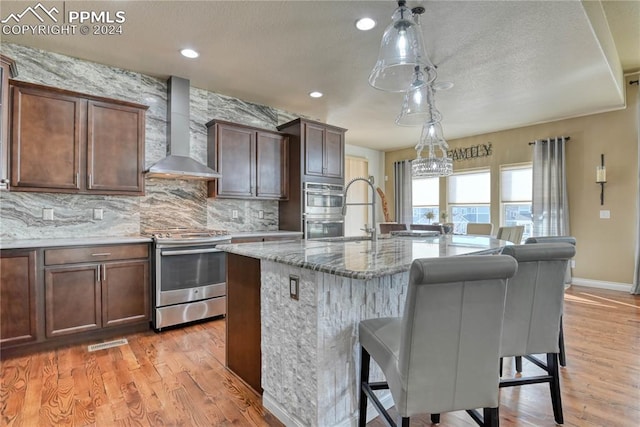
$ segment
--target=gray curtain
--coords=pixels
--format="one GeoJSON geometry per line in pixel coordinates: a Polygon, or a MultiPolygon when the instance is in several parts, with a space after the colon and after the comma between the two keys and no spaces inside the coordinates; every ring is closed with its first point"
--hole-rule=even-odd
{"type": "Polygon", "coordinates": [[[395,201],[395,220],[399,223],[410,224],[413,222],[412,201],[412,177],[411,160],[403,160],[405,161],[394,162],[395,201]]]}
{"type": "MultiPolygon", "coordinates": [[[[533,236],[570,236],[568,199],[565,161],[566,157],[566,141],[564,137],[557,137],[544,140],[534,140],[533,167],[533,191],[532,198],[533,236]]],[[[568,267],[565,282],[571,283],[571,271],[568,267]]]]}
{"type": "Polygon", "coordinates": [[[545,140],[536,140],[534,144],[533,165],[533,193],[532,197],[533,231],[534,236],[570,236],[569,221],[569,211],[566,180],[565,153],[565,137],[545,140]]]}
{"type": "MultiPolygon", "coordinates": [[[[636,213],[636,243],[635,262],[634,279],[631,291],[632,294],[640,294],[640,201],[639,194],[636,195],[637,200],[636,213]]],[[[640,84],[636,83],[637,87],[636,104],[637,104],[638,148],[638,185],[640,189],[640,84]]]]}

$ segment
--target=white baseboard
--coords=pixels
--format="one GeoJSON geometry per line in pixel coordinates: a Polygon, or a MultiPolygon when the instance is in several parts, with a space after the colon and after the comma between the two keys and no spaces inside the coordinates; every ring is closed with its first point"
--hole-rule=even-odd
{"type": "MultiPolygon", "coordinates": [[[[263,407],[273,414],[273,415],[287,427],[306,427],[302,421],[291,415],[265,391],[263,391],[262,401],[263,407]]],[[[332,427],[356,427],[358,424],[357,413],[356,416],[347,419],[332,427]]],[[[390,393],[386,391],[386,394],[381,396],[380,400],[384,407],[387,409],[394,405],[392,397],[390,393]]],[[[374,407],[369,403],[367,413],[367,423],[379,415],[374,407]]]]}
{"type": "Polygon", "coordinates": [[[624,292],[630,292],[632,285],[624,283],[603,281],[587,279],[573,277],[571,282],[573,285],[580,286],[612,290],[624,292]]]}
{"type": "Polygon", "coordinates": [[[280,405],[275,399],[271,397],[266,390],[263,393],[262,399],[263,407],[273,414],[273,415],[287,427],[305,427],[305,424],[296,418],[291,415],[283,408],[280,405]]]}

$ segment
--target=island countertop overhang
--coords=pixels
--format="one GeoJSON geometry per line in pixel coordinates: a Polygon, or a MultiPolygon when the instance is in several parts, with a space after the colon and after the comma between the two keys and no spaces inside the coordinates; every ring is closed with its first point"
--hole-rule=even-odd
{"type": "Polygon", "coordinates": [[[220,245],[216,247],[227,252],[248,257],[278,262],[284,264],[356,279],[366,280],[408,271],[414,259],[474,254],[492,254],[499,253],[503,247],[511,243],[487,236],[451,235],[422,238],[411,238],[397,237],[379,240],[375,242],[368,240],[357,240],[333,241],[320,239],[316,240],[278,241],[220,245]]]}

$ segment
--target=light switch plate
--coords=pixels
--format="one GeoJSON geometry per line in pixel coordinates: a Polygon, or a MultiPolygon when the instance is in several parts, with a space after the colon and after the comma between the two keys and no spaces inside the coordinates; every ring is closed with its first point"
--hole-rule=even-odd
{"type": "Polygon", "coordinates": [[[295,300],[299,300],[299,277],[294,275],[290,275],[289,279],[290,293],[290,297],[295,300]]]}
{"type": "Polygon", "coordinates": [[[259,210],[258,213],[258,217],[259,219],[263,219],[264,217],[264,212],[263,210],[259,210]]]}
{"type": "Polygon", "coordinates": [[[102,220],[103,218],[103,209],[101,208],[94,208],[93,211],[93,219],[96,220],[102,220]]]}
{"type": "Polygon", "coordinates": [[[53,220],[53,208],[43,208],[42,211],[42,219],[45,220],[49,220],[47,221],[53,220]]]}
{"type": "Polygon", "coordinates": [[[600,219],[610,219],[610,210],[600,210],[599,214],[600,219]]]}

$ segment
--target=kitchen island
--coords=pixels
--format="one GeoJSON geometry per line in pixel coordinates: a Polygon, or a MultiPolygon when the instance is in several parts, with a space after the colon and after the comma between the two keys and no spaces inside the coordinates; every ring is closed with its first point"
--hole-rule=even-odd
{"type": "MultiPolygon", "coordinates": [[[[359,373],[358,322],[366,318],[400,316],[403,310],[411,262],[415,259],[474,254],[490,254],[499,252],[508,243],[485,236],[463,236],[448,235],[424,238],[395,237],[376,241],[340,239],[253,243],[217,246],[227,252],[227,366],[255,389],[263,392],[263,405],[287,426],[355,426],[357,421],[358,396],[357,377],[359,373]]],[[[393,405],[389,393],[382,398],[386,406],[393,405]]],[[[381,376],[380,370],[374,369],[371,377],[381,376]]]]}

